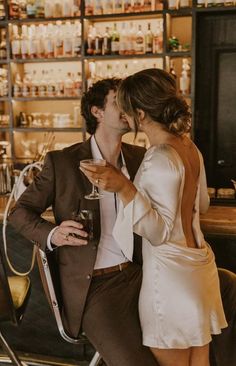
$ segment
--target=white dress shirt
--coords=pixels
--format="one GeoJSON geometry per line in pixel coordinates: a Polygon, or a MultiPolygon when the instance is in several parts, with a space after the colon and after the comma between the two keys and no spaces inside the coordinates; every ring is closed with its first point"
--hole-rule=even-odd
{"type": "MultiPolygon", "coordinates": [[[[101,234],[94,269],[104,268],[117,265],[128,261],[114,237],[112,233],[116,220],[118,210],[119,202],[116,194],[111,192],[103,191],[102,189],[103,198],[99,199],[100,209],[100,216],[101,234]]],[[[91,149],[93,158],[103,159],[101,153],[97,144],[94,136],[92,136],[91,141],[91,149]]],[[[126,167],[124,158],[122,152],[121,153],[122,171],[129,179],[129,175],[126,167]]],[[[47,241],[47,247],[49,250],[53,250],[51,243],[51,238],[53,233],[57,227],[52,229],[48,236],[47,241]]]]}

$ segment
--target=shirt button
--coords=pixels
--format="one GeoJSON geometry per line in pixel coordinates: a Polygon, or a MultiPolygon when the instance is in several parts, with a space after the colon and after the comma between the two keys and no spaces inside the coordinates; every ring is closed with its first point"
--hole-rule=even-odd
{"type": "Polygon", "coordinates": [[[87,275],[86,278],[86,279],[90,280],[91,279],[91,275],[87,275]]]}

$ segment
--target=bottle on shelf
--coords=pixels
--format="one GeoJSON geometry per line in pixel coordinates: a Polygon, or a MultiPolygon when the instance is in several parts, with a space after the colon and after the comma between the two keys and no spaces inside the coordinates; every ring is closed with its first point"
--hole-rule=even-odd
{"type": "Polygon", "coordinates": [[[100,31],[100,29],[98,26],[96,30],[95,42],[94,55],[102,55],[103,47],[103,37],[100,31]]]}
{"type": "Polygon", "coordinates": [[[122,24],[122,28],[120,33],[119,48],[119,54],[122,55],[126,55],[128,50],[127,43],[127,37],[128,33],[126,29],[126,24],[124,21],[122,24]]]}
{"type": "Polygon", "coordinates": [[[197,6],[198,8],[202,8],[205,7],[205,0],[197,0],[197,6]]]}
{"type": "Polygon", "coordinates": [[[74,33],[72,45],[72,53],[74,57],[79,56],[80,56],[81,52],[81,41],[82,43],[81,36],[81,23],[79,21],[75,21],[74,26],[74,33]]]}
{"type": "Polygon", "coordinates": [[[123,8],[125,13],[129,13],[133,11],[133,8],[131,0],[124,0],[124,3],[123,8]]]}
{"type": "Polygon", "coordinates": [[[3,68],[0,68],[0,97],[3,97],[8,96],[8,70],[3,68]]]}
{"type": "Polygon", "coordinates": [[[104,4],[103,13],[106,14],[113,14],[113,4],[112,0],[104,0],[104,4]]]}
{"type": "Polygon", "coordinates": [[[175,64],[173,59],[171,59],[170,62],[170,67],[169,71],[172,76],[176,79],[177,77],[175,69],[175,64]]]}
{"type": "Polygon", "coordinates": [[[143,11],[146,12],[144,11],[148,12],[152,10],[152,1],[150,0],[144,0],[143,3],[143,11]]]}
{"type": "Polygon", "coordinates": [[[177,9],[178,5],[177,0],[168,0],[168,8],[172,10],[177,9]]]}
{"type": "Polygon", "coordinates": [[[114,1],[113,4],[114,5],[113,8],[113,12],[114,14],[118,14],[122,13],[123,9],[122,8],[122,4],[121,0],[112,0],[114,1]]]}
{"type": "Polygon", "coordinates": [[[109,31],[109,27],[106,27],[105,32],[103,35],[103,55],[110,55],[111,53],[111,35],[109,31]]]}
{"type": "Polygon", "coordinates": [[[87,55],[92,55],[94,54],[95,44],[96,28],[91,25],[89,25],[88,35],[87,38],[86,47],[86,51],[87,55]]]}
{"type": "Polygon", "coordinates": [[[55,95],[58,97],[60,97],[64,95],[64,81],[62,77],[62,71],[63,70],[59,69],[57,74],[58,76],[56,80],[55,87],[56,88],[55,91],[55,95]]]}
{"type": "Polygon", "coordinates": [[[33,70],[33,73],[31,81],[30,90],[30,97],[37,97],[39,94],[39,82],[37,78],[37,74],[36,70],[33,70]]]}
{"type": "Polygon", "coordinates": [[[44,12],[45,18],[52,18],[53,16],[53,1],[51,0],[45,0],[44,7],[44,12]]]}
{"type": "Polygon", "coordinates": [[[190,78],[189,74],[190,70],[190,67],[188,59],[184,58],[183,57],[182,64],[182,70],[180,78],[180,91],[182,94],[183,95],[188,95],[190,91],[190,78]]]}
{"type": "Polygon", "coordinates": [[[179,7],[181,8],[185,8],[190,7],[190,0],[179,0],[179,7]]]}
{"type": "Polygon", "coordinates": [[[19,18],[22,19],[26,19],[27,17],[27,4],[26,0],[19,0],[19,18]]]}
{"type": "Polygon", "coordinates": [[[22,96],[22,88],[23,86],[21,78],[19,73],[16,73],[16,74],[13,86],[13,96],[18,98],[22,96]]]}
{"type": "Polygon", "coordinates": [[[73,0],[63,0],[62,3],[62,16],[65,17],[73,17],[74,15],[74,4],[73,0]]]}
{"type": "Polygon", "coordinates": [[[28,54],[30,59],[32,59],[36,58],[37,54],[37,41],[36,32],[36,28],[34,24],[31,24],[28,30],[28,54]]]}
{"type": "Polygon", "coordinates": [[[55,41],[53,34],[54,29],[52,24],[48,24],[45,34],[44,41],[44,53],[45,51],[44,57],[47,58],[53,58],[54,56],[54,39],[55,41]]]}
{"type": "Polygon", "coordinates": [[[94,14],[97,15],[102,15],[103,13],[103,7],[102,0],[94,0],[94,14]]]}
{"type": "Polygon", "coordinates": [[[138,30],[136,34],[135,41],[135,54],[145,54],[145,40],[144,33],[142,31],[142,27],[140,23],[138,26],[138,30]]]}
{"type": "Polygon", "coordinates": [[[13,59],[17,59],[21,57],[21,42],[20,37],[18,31],[18,26],[13,24],[12,29],[11,45],[12,55],[13,59]]]}
{"type": "Polygon", "coordinates": [[[76,77],[75,75],[74,86],[74,96],[81,97],[82,93],[82,77],[81,72],[77,72],[76,77]]]}
{"type": "Polygon", "coordinates": [[[47,86],[46,80],[45,77],[45,70],[42,70],[42,74],[40,79],[39,80],[38,91],[39,97],[44,97],[46,96],[47,86]]]}
{"type": "Polygon", "coordinates": [[[1,20],[5,19],[6,13],[5,14],[5,9],[4,0],[0,0],[0,20],[1,20]]]}
{"type": "Polygon", "coordinates": [[[44,8],[44,4],[45,0],[35,0],[35,17],[38,18],[44,18],[45,16],[44,8]]]}
{"type": "Polygon", "coordinates": [[[35,0],[27,0],[26,9],[28,19],[29,18],[35,18],[36,16],[36,11],[35,0]]]}
{"type": "Polygon", "coordinates": [[[93,15],[94,13],[94,4],[93,0],[85,0],[85,15],[93,15]]]}
{"type": "Polygon", "coordinates": [[[151,23],[148,23],[148,28],[145,34],[145,51],[148,55],[149,54],[153,53],[153,34],[151,30],[151,23]]]}
{"type": "Polygon", "coordinates": [[[6,30],[5,28],[1,28],[0,31],[0,59],[2,60],[7,58],[7,54],[6,37],[6,30]]]}
{"type": "Polygon", "coordinates": [[[69,72],[68,71],[67,76],[64,83],[64,96],[68,97],[72,97],[74,94],[74,83],[72,78],[72,74],[69,72]]]}
{"type": "Polygon", "coordinates": [[[62,0],[54,0],[53,3],[53,17],[55,18],[59,18],[63,16],[62,4],[62,0]]]}
{"type": "Polygon", "coordinates": [[[115,55],[118,55],[119,53],[119,49],[120,35],[117,29],[117,25],[118,24],[114,23],[112,32],[111,37],[111,53],[115,55]]]}
{"type": "Polygon", "coordinates": [[[18,19],[19,17],[19,1],[17,0],[11,0],[9,3],[9,15],[11,19],[18,19]]]}
{"type": "Polygon", "coordinates": [[[31,82],[31,78],[29,74],[25,70],[23,79],[22,84],[22,97],[26,98],[30,97],[31,82]]]}
{"type": "Polygon", "coordinates": [[[28,46],[29,46],[28,28],[26,25],[22,25],[21,42],[21,58],[24,59],[28,58],[29,52],[28,46]]]}
{"type": "Polygon", "coordinates": [[[133,24],[133,22],[130,22],[129,28],[127,34],[127,52],[130,56],[131,55],[135,54],[135,48],[136,32],[135,28],[133,24]]]}
{"type": "Polygon", "coordinates": [[[158,53],[162,53],[163,51],[163,33],[161,28],[160,21],[159,21],[155,29],[153,36],[153,52],[154,54],[158,53]]]}

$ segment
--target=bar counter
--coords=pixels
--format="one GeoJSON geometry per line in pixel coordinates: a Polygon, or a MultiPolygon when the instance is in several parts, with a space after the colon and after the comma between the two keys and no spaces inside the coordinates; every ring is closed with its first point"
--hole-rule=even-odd
{"type": "MultiPolygon", "coordinates": [[[[225,236],[231,236],[236,238],[236,207],[228,206],[221,206],[213,205],[215,206],[210,206],[206,214],[200,216],[201,222],[201,227],[204,233],[208,235],[225,236]]],[[[0,196],[0,221],[2,221],[4,211],[8,198],[4,196],[0,196]]],[[[45,219],[52,220],[53,218],[52,213],[49,211],[44,214],[45,219]]]]}

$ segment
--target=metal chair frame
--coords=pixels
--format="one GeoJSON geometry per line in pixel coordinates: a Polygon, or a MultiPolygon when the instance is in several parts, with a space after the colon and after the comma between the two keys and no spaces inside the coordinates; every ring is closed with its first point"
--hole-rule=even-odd
{"type": "MultiPolygon", "coordinates": [[[[19,325],[19,324],[23,317],[26,305],[27,305],[30,293],[30,289],[29,289],[26,297],[22,305],[19,309],[15,309],[8,281],[8,276],[7,276],[5,260],[0,249],[0,322],[10,321],[15,325],[19,325]]],[[[19,366],[28,366],[25,362],[21,361],[13,349],[12,349],[2,333],[0,329],[0,343],[8,356],[14,365],[19,366]]]]}
{"type": "MultiPolygon", "coordinates": [[[[66,341],[73,344],[84,344],[87,340],[86,336],[82,335],[78,338],[73,338],[68,335],[65,330],[63,325],[58,298],[54,284],[50,267],[47,256],[45,252],[38,248],[37,249],[37,256],[40,273],[43,284],[46,283],[47,289],[44,288],[47,296],[48,296],[56,322],[59,332],[62,338],[66,341]]],[[[99,353],[96,351],[91,361],[90,360],[89,366],[98,366],[102,359],[99,353]]]]}

